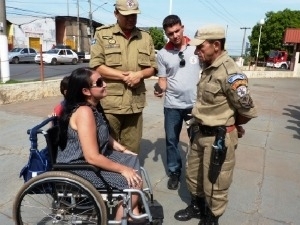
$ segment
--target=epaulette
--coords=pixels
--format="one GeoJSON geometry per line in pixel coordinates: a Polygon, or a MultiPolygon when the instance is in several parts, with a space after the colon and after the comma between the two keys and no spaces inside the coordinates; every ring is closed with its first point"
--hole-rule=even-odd
{"type": "Polygon", "coordinates": [[[138,27],[137,28],[138,30],[144,32],[149,33],[150,35],[150,31],[149,30],[145,30],[138,27]]]}
{"type": "Polygon", "coordinates": [[[226,70],[228,75],[229,75],[241,72],[237,64],[232,60],[225,60],[227,61],[223,62],[223,64],[226,70]]]}
{"type": "Polygon", "coordinates": [[[105,29],[110,28],[114,26],[113,24],[109,25],[104,25],[96,28],[97,31],[103,29],[105,29]]]}

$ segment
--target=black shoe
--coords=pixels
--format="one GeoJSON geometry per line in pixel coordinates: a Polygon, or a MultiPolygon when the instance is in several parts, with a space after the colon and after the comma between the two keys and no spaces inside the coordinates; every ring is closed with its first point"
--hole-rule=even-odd
{"type": "Polygon", "coordinates": [[[172,190],[176,190],[178,188],[179,180],[179,175],[176,173],[171,173],[169,177],[168,183],[167,185],[168,189],[172,190]]]}
{"type": "Polygon", "coordinates": [[[174,216],[176,220],[183,221],[187,221],[193,218],[201,219],[201,215],[200,210],[198,206],[194,204],[191,204],[185,209],[177,211],[174,216]]]}

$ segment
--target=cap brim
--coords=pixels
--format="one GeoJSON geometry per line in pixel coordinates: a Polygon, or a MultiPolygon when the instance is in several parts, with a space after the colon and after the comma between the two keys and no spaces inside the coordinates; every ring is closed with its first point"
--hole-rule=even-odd
{"type": "Polygon", "coordinates": [[[191,39],[188,44],[193,46],[197,46],[202,44],[206,41],[205,40],[199,39],[193,38],[195,39],[191,39]]]}
{"type": "Polygon", "coordinates": [[[140,14],[140,10],[135,10],[121,11],[119,9],[119,13],[125,16],[127,15],[136,14],[140,14]]]}

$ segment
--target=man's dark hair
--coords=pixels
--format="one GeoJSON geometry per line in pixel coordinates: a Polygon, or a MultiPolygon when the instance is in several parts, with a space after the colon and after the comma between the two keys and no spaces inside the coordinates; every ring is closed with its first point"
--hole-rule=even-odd
{"type": "Polygon", "coordinates": [[[212,44],[216,41],[219,41],[220,42],[221,50],[224,50],[225,48],[225,44],[226,38],[221,38],[223,39],[218,39],[214,40],[210,39],[212,40],[205,40],[208,42],[211,44],[212,44]]]}
{"type": "Polygon", "coordinates": [[[171,27],[177,24],[182,25],[181,20],[177,15],[168,15],[163,21],[162,26],[163,24],[163,27],[164,31],[167,27],[171,27]]]}

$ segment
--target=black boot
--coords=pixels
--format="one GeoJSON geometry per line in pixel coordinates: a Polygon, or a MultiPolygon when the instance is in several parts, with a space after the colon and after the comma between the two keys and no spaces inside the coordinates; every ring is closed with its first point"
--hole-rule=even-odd
{"type": "Polygon", "coordinates": [[[206,215],[200,219],[199,223],[197,224],[200,225],[219,225],[218,221],[220,216],[216,216],[212,213],[210,209],[206,208],[206,215]]]}
{"type": "Polygon", "coordinates": [[[197,218],[200,219],[201,215],[205,209],[205,202],[204,198],[202,198],[195,196],[192,195],[191,202],[191,204],[186,208],[182,210],[177,211],[174,216],[176,220],[183,221],[187,221],[193,218],[197,218]]]}

